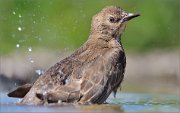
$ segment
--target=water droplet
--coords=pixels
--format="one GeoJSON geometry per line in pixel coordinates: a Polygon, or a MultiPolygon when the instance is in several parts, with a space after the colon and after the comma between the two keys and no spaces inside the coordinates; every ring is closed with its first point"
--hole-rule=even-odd
{"type": "Polygon", "coordinates": [[[17,28],[19,29],[17,30],[22,31],[22,28],[20,27],[17,28]]]}
{"type": "Polygon", "coordinates": [[[16,44],[16,47],[19,48],[21,46],[18,44],[16,44]]]}
{"type": "Polygon", "coordinates": [[[34,71],[39,75],[41,75],[45,72],[43,70],[39,69],[34,71]]]}
{"type": "Polygon", "coordinates": [[[45,90],[43,93],[43,96],[47,96],[47,92],[45,90]]]}
{"type": "Polygon", "coordinates": [[[30,63],[34,63],[34,61],[31,57],[29,58],[28,59],[28,60],[30,63]]]}
{"type": "Polygon", "coordinates": [[[20,19],[22,17],[20,13],[19,16],[20,19]]]}
{"type": "Polygon", "coordinates": [[[13,12],[14,16],[16,13],[14,10],[13,12]]]}
{"type": "Polygon", "coordinates": [[[65,81],[65,84],[69,84],[70,82],[67,78],[65,81]]]}
{"type": "Polygon", "coordinates": [[[36,22],[37,21],[33,21],[34,25],[36,22]]]}
{"type": "Polygon", "coordinates": [[[31,52],[32,50],[31,46],[30,48],[29,46],[28,51],[31,52]]]}
{"type": "Polygon", "coordinates": [[[18,99],[18,103],[20,103],[22,99],[18,99]]]}
{"type": "Polygon", "coordinates": [[[31,59],[30,62],[33,63],[34,63],[34,60],[31,59]]]}

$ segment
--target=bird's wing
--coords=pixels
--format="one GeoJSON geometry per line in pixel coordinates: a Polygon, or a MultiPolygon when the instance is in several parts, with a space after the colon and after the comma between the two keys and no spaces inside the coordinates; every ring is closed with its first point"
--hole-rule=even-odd
{"type": "Polygon", "coordinates": [[[100,60],[99,57],[96,57],[95,59],[87,63],[74,67],[73,71],[69,79],[70,81],[70,82],[63,85],[59,85],[55,87],[51,90],[44,94],[41,92],[36,94],[37,97],[42,100],[48,100],[48,102],[56,102],[60,100],[64,102],[70,102],[79,101],[80,99],[80,103],[84,103],[83,104],[88,101],[88,98],[92,103],[92,101],[96,102],[96,101],[100,102],[104,100],[107,97],[110,90],[111,89],[107,90],[104,88],[110,88],[106,86],[108,78],[106,75],[108,75],[110,68],[110,66],[107,66],[105,62],[107,60],[100,60]],[[103,91],[104,95],[103,97],[100,97],[103,91]]]}
{"type": "Polygon", "coordinates": [[[90,103],[103,103],[109,95],[111,91],[111,86],[108,86],[108,82],[110,82],[111,81],[108,76],[111,71],[111,65],[108,65],[109,62],[101,56],[101,57],[94,59],[94,61],[89,63],[89,65],[85,66],[84,72],[82,72],[85,76],[83,77],[81,86],[81,90],[80,95],[81,93],[81,98],[79,102],[79,103],[83,104],[90,103]]]}
{"type": "Polygon", "coordinates": [[[37,98],[37,93],[39,94],[43,94],[50,91],[58,86],[63,86],[67,83],[66,80],[70,77],[73,70],[74,65],[75,65],[79,62],[77,61],[71,57],[68,57],[63,60],[57,63],[49,69],[42,75],[38,78],[30,90],[25,96],[22,100],[21,103],[25,104],[28,103],[37,104],[41,104],[42,101],[41,100],[37,98]]]}
{"type": "Polygon", "coordinates": [[[56,102],[55,103],[59,101],[66,102],[74,102],[78,100],[79,100],[80,88],[80,81],[73,81],[72,83],[63,85],[59,85],[55,87],[49,91],[46,92],[48,93],[38,93],[37,91],[36,95],[38,98],[44,101],[48,101],[48,103],[52,103],[56,102]]]}
{"type": "MultiPolygon", "coordinates": [[[[73,101],[77,101],[80,97],[81,82],[82,82],[81,78],[86,75],[82,72],[82,70],[86,70],[85,67],[85,66],[89,63],[85,61],[89,61],[88,56],[91,53],[88,49],[84,50],[84,48],[80,48],[80,51],[78,51],[71,55],[72,56],[68,58],[60,63],[61,66],[57,66],[53,67],[48,72],[47,70],[47,75],[51,75],[52,76],[48,79],[52,79],[54,76],[54,81],[58,80],[63,82],[60,84],[58,84],[50,90],[49,91],[48,90],[46,95],[43,94],[43,92],[37,92],[36,96],[40,99],[43,100],[45,99],[49,101],[50,102],[56,102],[59,100],[67,102],[73,101]],[[64,75],[60,77],[57,77],[57,73],[55,75],[54,72],[59,72],[60,71],[64,75]],[[58,69],[56,69],[56,67],[61,67],[58,69]],[[87,57],[84,57],[85,56],[87,57]]],[[[91,58],[90,58],[91,60],[93,59],[91,58]]]]}
{"type": "Polygon", "coordinates": [[[46,88],[44,89],[48,88],[48,85],[52,85],[50,86],[55,87],[58,85],[62,85],[66,84],[66,80],[67,80],[70,75],[71,77],[72,72],[74,68],[74,65],[77,65],[78,63],[79,62],[71,57],[68,57],[63,60],[57,63],[46,71],[41,77],[40,76],[36,82],[35,82],[33,87],[36,87],[36,89],[43,89],[42,87],[46,88]]]}
{"type": "Polygon", "coordinates": [[[111,51],[110,51],[105,54],[94,59],[92,63],[89,63],[89,65],[87,65],[86,69],[83,70],[85,70],[84,74],[81,86],[81,93],[82,97],[79,102],[82,103],[87,103],[85,102],[94,103],[103,103],[108,97],[112,91],[116,91],[123,79],[124,75],[125,62],[125,58],[124,53],[119,51],[119,49],[115,49],[111,51]]]}

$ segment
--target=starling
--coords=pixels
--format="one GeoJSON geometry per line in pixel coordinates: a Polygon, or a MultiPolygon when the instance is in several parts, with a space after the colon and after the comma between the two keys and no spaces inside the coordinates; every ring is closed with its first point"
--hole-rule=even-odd
{"type": "Polygon", "coordinates": [[[127,21],[139,16],[139,14],[128,13],[119,7],[113,6],[108,6],[103,9],[92,18],[91,29],[89,37],[87,41],[77,50],[72,54],[66,58],[60,61],[50,68],[41,76],[37,80],[33,85],[27,85],[21,86],[14,91],[8,94],[8,96],[13,97],[17,97],[22,98],[20,103],[25,104],[37,105],[42,104],[63,102],[66,103],[93,104],[101,104],[105,102],[109,95],[114,91],[114,95],[121,84],[123,80],[125,71],[126,61],[125,53],[121,43],[121,36],[126,26],[127,21]]]}

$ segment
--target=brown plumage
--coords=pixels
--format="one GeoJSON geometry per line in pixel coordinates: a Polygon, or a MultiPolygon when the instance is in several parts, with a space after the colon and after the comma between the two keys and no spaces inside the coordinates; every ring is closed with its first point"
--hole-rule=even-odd
{"type": "MultiPolygon", "coordinates": [[[[115,6],[111,6],[105,8],[93,17],[91,26],[91,30],[90,35],[87,41],[76,51],[68,57],[57,63],[49,69],[41,76],[37,80],[32,87],[23,87],[25,91],[24,90],[23,94],[18,96],[19,93],[12,93],[8,96],[15,97],[24,97],[20,103],[25,104],[38,104],[62,102],[68,102],[86,104],[90,103],[95,104],[95,103],[99,104],[103,103],[107,99],[111,92],[116,92],[122,81],[124,77],[125,68],[126,64],[126,59],[124,51],[122,45],[120,41],[120,37],[125,28],[127,21],[140,15],[138,14],[127,13],[120,8],[115,6]]],[[[20,91],[21,90],[17,90],[13,92],[20,91]]],[[[22,86],[20,89],[22,90],[22,86]]]]}

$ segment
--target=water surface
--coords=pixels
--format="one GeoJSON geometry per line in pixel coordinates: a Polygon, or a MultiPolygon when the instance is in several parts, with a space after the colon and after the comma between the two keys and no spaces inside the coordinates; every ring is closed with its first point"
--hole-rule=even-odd
{"type": "Polygon", "coordinates": [[[74,105],[70,104],[66,105],[53,105],[55,104],[50,105],[38,106],[26,105],[22,105],[14,104],[19,100],[15,98],[11,98],[7,97],[5,93],[1,93],[0,110],[2,113],[9,112],[30,112],[28,113],[37,112],[53,112],[66,113],[64,112],[73,113],[85,113],[83,112],[100,113],[126,113],[130,112],[137,113],[141,112],[144,113],[148,112],[155,113],[180,113],[180,107],[179,109],[180,103],[180,98],[179,96],[171,95],[149,94],[131,93],[117,93],[117,94],[116,98],[113,98],[112,95],[108,98],[107,103],[109,104],[97,105],[74,105]]]}

